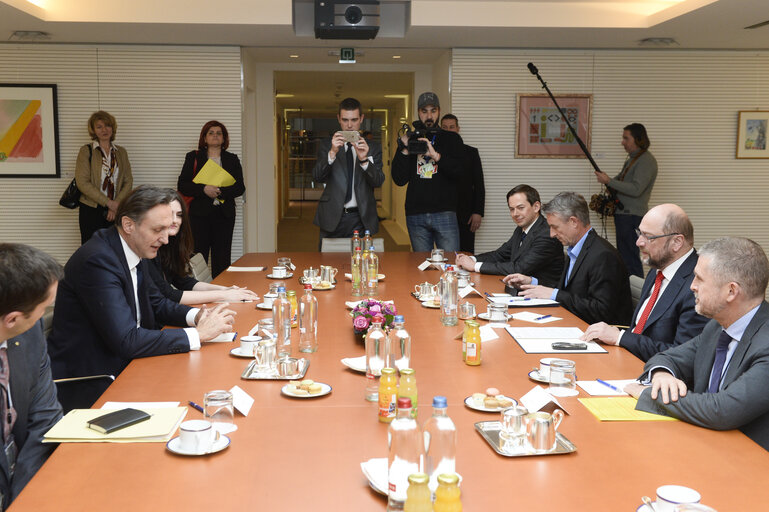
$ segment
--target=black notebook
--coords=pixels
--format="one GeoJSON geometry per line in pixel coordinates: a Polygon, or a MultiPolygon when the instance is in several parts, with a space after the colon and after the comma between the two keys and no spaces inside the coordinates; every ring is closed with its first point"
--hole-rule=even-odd
{"type": "Polygon", "coordinates": [[[147,413],[143,411],[131,408],[126,408],[108,413],[93,419],[87,423],[88,427],[94,430],[107,434],[149,419],[151,416],[147,413]]]}

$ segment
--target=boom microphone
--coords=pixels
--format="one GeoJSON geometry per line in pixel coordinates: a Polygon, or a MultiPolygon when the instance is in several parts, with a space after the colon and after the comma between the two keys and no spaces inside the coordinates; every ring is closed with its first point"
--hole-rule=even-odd
{"type": "Polygon", "coordinates": [[[527,66],[529,70],[533,75],[537,75],[538,74],[538,70],[536,66],[532,63],[530,61],[527,65],[527,66]]]}

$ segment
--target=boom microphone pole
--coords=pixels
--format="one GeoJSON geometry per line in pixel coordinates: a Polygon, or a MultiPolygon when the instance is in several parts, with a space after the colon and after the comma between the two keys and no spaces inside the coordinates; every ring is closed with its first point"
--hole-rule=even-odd
{"type": "Polygon", "coordinates": [[[563,119],[566,123],[569,129],[575,138],[580,147],[594,168],[598,172],[602,172],[593,158],[586,146],[570,123],[567,117],[559,105],[545,82],[541,77],[536,66],[531,62],[527,64],[529,70],[540,82],[559,111],[563,119]]]}

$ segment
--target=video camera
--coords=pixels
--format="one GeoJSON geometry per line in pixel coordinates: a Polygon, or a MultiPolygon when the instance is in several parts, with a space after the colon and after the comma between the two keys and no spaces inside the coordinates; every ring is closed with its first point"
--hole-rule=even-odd
{"type": "Polygon", "coordinates": [[[414,128],[413,131],[408,124],[403,124],[399,136],[399,146],[404,146],[400,140],[400,135],[405,134],[408,138],[408,143],[406,146],[409,154],[426,154],[428,150],[426,141],[417,140],[424,137],[429,139],[437,135],[440,130],[439,126],[426,127],[422,121],[417,120],[412,123],[414,128]]]}

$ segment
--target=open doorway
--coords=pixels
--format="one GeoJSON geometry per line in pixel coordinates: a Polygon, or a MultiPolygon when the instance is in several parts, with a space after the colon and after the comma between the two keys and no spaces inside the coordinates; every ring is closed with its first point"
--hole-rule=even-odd
{"type": "MultiPolygon", "coordinates": [[[[391,219],[394,213],[393,186],[390,175],[391,148],[396,147],[397,130],[408,117],[414,78],[412,73],[359,72],[344,73],[332,72],[297,72],[277,71],[275,75],[276,107],[276,134],[278,181],[278,207],[279,215],[277,245],[278,251],[316,251],[318,242],[318,229],[313,223],[317,203],[323,191],[323,184],[313,181],[312,170],[318,157],[318,142],[338,130],[337,114],[339,102],[348,97],[356,97],[363,106],[364,120],[361,127],[362,131],[369,132],[371,139],[381,144],[385,182],[375,193],[380,220],[391,219]]],[[[410,250],[400,238],[400,245],[381,225],[378,237],[385,238],[385,250],[410,250]]]]}

